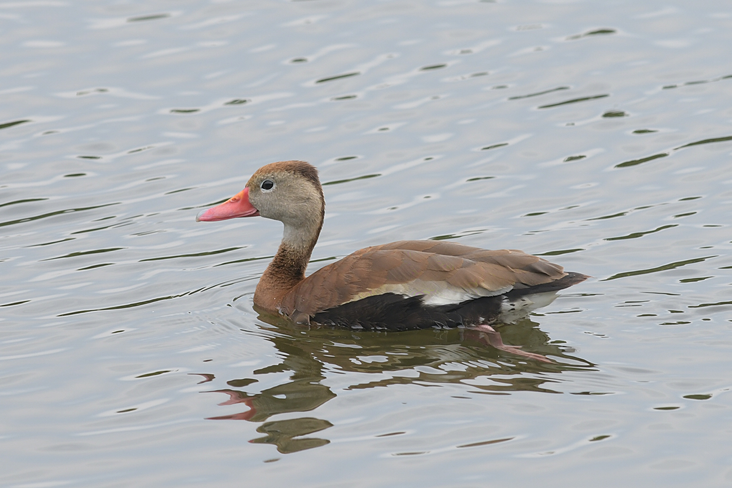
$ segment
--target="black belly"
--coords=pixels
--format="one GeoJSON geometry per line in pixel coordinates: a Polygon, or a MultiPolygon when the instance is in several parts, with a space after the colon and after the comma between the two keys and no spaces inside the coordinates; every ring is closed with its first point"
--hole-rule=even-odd
{"type": "Polygon", "coordinates": [[[486,297],[455,304],[433,306],[422,304],[422,296],[408,297],[392,293],[369,297],[332,308],[316,314],[310,321],[323,325],[368,330],[410,330],[434,327],[453,327],[474,325],[480,323],[489,323],[497,318],[501,310],[502,296],[486,297]]]}

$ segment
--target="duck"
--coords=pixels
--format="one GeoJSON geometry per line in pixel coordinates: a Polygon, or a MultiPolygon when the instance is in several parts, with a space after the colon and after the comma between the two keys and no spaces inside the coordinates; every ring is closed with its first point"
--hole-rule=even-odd
{"type": "Polygon", "coordinates": [[[287,318],[295,324],[343,327],[359,330],[401,331],[437,327],[463,327],[476,330],[486,337],[489,344],[500,350],[544,361],[544,356],[523,351],[520,346],[505,345],[493,325],[499,322],[511,322],[535,309],[550,304],[558,291],[584,281],[589,276],[574,272],[565,272],[563,268],[544,259],[518,250],[488,250],[443,240],[405,240],[363,248],[319,269],[306,277],[305,272],[323,226],[325,214],[325,199],[317,169],[307,162],[291,160],[267,164],[254,172],[242,191],[223,203],[204,210],[197,215],[196,221],[207,222],[258,216],[279,221],[284,224],[283,238],[277,252],[258,282],[253,298],[254,309],[287,318]]]}

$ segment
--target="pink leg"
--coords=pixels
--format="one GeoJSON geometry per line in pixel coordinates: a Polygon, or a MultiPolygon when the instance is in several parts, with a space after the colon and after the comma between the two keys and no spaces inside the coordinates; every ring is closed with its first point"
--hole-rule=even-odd
{"type": "Polygon", "coordinates": [[[553,361],[542,355],[523,351],[520,346],[513,346],[504,344],[499,332],[489,325],[485,324],[481,324],[473,327],[473,329],[482,333],[481,335],[485,337],[488,344],[497,349],[505,352],[547,363],[553,363],[553,361]]]}

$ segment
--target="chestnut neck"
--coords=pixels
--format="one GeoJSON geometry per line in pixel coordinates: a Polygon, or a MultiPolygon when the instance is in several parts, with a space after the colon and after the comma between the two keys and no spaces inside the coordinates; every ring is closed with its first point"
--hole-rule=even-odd
{"type": "Polygon", "coordinates": [[[324,203],[316,219],[305,219],[301,222],[293,223],[285,222],[283,238],[276,254],[262,276],[256,288],[254,296],[254,304],[269,311],[278,312],[283,298],[305,278],[305,271],[322,228],[324,217],[324,203]]]}

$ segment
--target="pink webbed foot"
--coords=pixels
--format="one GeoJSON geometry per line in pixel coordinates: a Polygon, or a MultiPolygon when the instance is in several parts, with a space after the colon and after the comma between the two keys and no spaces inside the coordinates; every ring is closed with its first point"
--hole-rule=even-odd
{"type": "Polygon", "coordinates": [[[473,327],[473,330],[479,331],[486,340],[489,345],[501,351],[547,363],[553,363],[553,361],[542,355],[534,353],[523,351],[520,346],[505,345],[499,332],[489,325],[485,324],[481,324],[473,327]]]}

